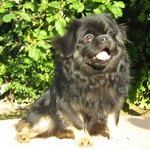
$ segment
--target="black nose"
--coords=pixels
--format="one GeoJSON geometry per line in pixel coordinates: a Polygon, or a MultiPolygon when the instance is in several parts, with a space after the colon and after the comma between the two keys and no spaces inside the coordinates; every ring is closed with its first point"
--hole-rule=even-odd
{"type": "Polygon", "coordinates": [[[108,37],[106,36],[100,36],[99,39],[101,42],[106,42],[108,39],[108,37]]]}

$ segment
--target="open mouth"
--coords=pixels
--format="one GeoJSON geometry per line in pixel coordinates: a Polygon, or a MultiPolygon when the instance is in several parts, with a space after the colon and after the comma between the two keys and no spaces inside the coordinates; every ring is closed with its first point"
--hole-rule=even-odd
{"type": "Polygon", "coordinates": [[[107,49],[103,49],[98,52],[94,57],[94,60],[102,61],[106,61],[110,59],[111,58],[111,54],[109,49],[105,48],[107,49]]]}

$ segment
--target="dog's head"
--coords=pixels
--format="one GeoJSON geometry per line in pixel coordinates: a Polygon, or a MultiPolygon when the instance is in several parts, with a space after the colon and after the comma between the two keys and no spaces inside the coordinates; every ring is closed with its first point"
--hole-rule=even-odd
{"type": "Polygon", "coordinates": [[[114,67],[117,62],[117,58],[121,57],[122,53],[122,51],[124,48],[124,44],[126,40],[126,36],[125,27],[121,25],[118,25],[114,19],[112,18],[110,14],[103,14],[101,15],[94,15],[86,17],[83,18],[78,20],[76,19],[70,23],[67,27],[67,33],[62,37],[55,39],[53,43],[54,47],[60,51],[64,58],[69,58],[71,57],[77,61],[81,63],[81,65],[87,65],[91,67],[93,69],[105,69],[106,66],[110,66],[113,62],[114,67]]]}

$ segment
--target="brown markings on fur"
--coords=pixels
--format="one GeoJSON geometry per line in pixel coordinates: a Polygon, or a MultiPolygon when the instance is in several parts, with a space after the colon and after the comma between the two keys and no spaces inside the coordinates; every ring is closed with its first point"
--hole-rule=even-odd
{"type": "Polygon", "coordinates": [[[30,124],[25,121],[26,120],[21,119],[19,122],[19,123],[16,124],[15,127],[18,132],[21,132],[23,128],[28,128],[30,124]]]}
{"type": "Polygon", "coordinates": [[[73,132],[69,131],[61,131],[60,133],[59,131],[56,135],[56,137],[60,138],[61,139],[66,138],[70,139],[74,139],[75,137],[73,132]]]}
{"type": "Polygon", "coordinates": [[[53,121],[49,118],[51,117],[45,116],[44,118],[44,116],[39,119],[39,120],[33,127],[28,123],[24,120],[21,120],[16,126],[16,128],[18,132],[16,136],[16,139],[21,143],[27,143],[31,140],[30,139],[35,137],[45,132],[49,129],[51,128],[52,130],[54,127],[53,121]]]}

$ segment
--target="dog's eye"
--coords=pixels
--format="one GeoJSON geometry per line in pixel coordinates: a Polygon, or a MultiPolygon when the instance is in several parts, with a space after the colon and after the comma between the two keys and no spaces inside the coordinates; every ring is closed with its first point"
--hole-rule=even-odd
{"type": "Polygon", "coordinates": [[[115,35],[115,31],[111,30],[110,29],[107,33],[108,35],[113,36],[115,35]]]}
{"type": "Polygon", "coordinates": [[[90,34],[86,34],[84,37],[84,41],[88,43],[91,42],[94,36],[95,35],[88,33],[90,34]]]}

